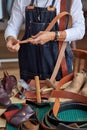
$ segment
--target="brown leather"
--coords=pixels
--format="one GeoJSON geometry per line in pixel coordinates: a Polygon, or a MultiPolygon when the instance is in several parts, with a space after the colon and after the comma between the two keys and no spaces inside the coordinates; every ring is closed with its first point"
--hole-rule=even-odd
{"type": "MultiPolygon", "coordinates": [[[[65,57],[65,54],[64,54],[62,59],[61,64],[62,73],[63,77],[68,74],[68,70],[65,57]]],[[[61,31],[65,30],[66,19],[65,15],[61,20],[60,18],[59,30],[61,31]]],[[[61,3],[60,12],[63,12],[66,8],[66,4],[67,0],[61,0],[61,3]]],[[[59,41],[59,53],[61,49],[61,47],[63,43],[62,41],[59,41]]]]}
{"type": "MultiPolygon", "coordinates": [[[[87,57],[87,51],[86,50],[76,49],[72,49],[73,53],[74,53],[73,68],[73,73],[64,77],[65,78],[62,78],[58,84],[57,88],[55,89],[58,90],[59,90],[62,85],[73,79],[75,73],[82,71],[83,68],[87,68],[87,59],[86,61],[87,57]],[[83,63],[83,59],[84,60],[84,64],[83,64],[80,65],[81,61],[83,63]]],[[[56,104],[59,104],[57,99],[56,98],[55,103],[53,109],[55,116],[58,112],[58,109],[56,104]]],[[[80,94],[79,96],[79,102],[81,99],[82,98],[82,102],[83,100],[85,104],[85,102],[84,100],[87,100],[87,98],[86,97],[81,97],[80,98],[80,94]]],[[[69,92],[68,95],[71,96],[71,95],[73,96],[69,98],[72,98],[73,99],[75,95],[75,99],[76,98],[78,97],[77,95],[79,94],[76,95],[77,94],[73,95],[75,94],[71,94],[69,95],[69,92]]],[[[65,92],[61,93],[66,95],[62,95],[65,96],[67,95],[67,92],[65,92]]],[[[59,93],[58,91],[57,95],[59,93]]]]}
{"type": "MultiPolygon", "coordinates": [[[[72,0],[68,1],[66,0],[62,0],[64,1],[61,0],[61,2],[60,12],[62,12],[66,10],[66,6],[67,4],[67,9],[69,13],[71,8],[72,2],[72,0]],[[70,3],[69,4],[69,2],[70,2],[70,3]]],[[[68,74],[68,70],[65,57],[65,53],[62,59],[61,66],[63,77],[68,74]]],[[[67,17],[64,16],[61,20],[60,18],[59,30],[62,31],[66,29],[66,27],[67,17]]],[[[60,52],[61,47],[63,43],[62,41],[59,41],[59,52],[60,52]]],[[[72,27],[70,26],[72,25],[68,25],[68,28],[72,27]]],[[[71,23],[72,23],[72,22],[71,21],[71,23]]]]}
{"type": "Polygon", "coordinates": [[[85,104],[87,104],[87,97],[74,93],[70,92],[68,92],[61,90],[56,91],[58,90],[54,90],[52,93],[51,97],[60,98],[65,98],[72,99],[76,101],[81,102],[85,104]]]}
{"type": "Polygon", "coordinates": [[[55,67],[50,79],[51,82],[54,82],[57,74],[59,70],[62,60],[62,59],[64,55],[64,54],[67,44],[66,42],[63,42],[59,55],[57,60],[56,63],[55,67]]]}
{"type": "Polygon", "coordinates": [[[34,119],[29,119],[31,120],[28,120],[22,123],[20,127],[19,126],[19,130],[39,130],[39,125],[38,121],[34,119]]]}
{"type": "Polygon", "coordinates": [[[6,128],[0,128],[0,130],[6,130],[6,128]]]}
{"type": "MultiPolygon", "coordinates": [[[[34,91],[25,91],[25,95],[26,99],[30,99],[29,100],[37,102],[36,101],[36,92],[34,91]]],[[[41,94],[41,100],[48,99],[48,97],[51,95],[48,93],[46,94],[41,94]]]]}
{"type": "MultiPolygon", "coordinates": [[[[61,48],[59,55],[57,59],[56,64],[50,79],[51,82],[54,82],[57,74],[62,61],[64,54],[67,44],[66,42],[63,42],[61,48]]],[[[70,14],[68,13],[65,14],[69,16],[69,20],[68,27],[69,29],[72,25],[72,18],[70,14]]],[[[64,67],[65,66],[66,66],[66,64],[64,61],[63,64],[63,69],[64,67]],[[65,64],[64,64],[64,63],[65,63],[65,64]]],[[[63,70],[66,71],[67,67],[66,68],[66,69],[63,70]]],[[[64,16],[65,16],[65,15],[64,14],[64,16]]]]}
{"type": "MultiPolygon", "coordinates": [[[[49,81],[51,84],[55,82],[55,79],[60,67],[62,61],[65,61],[64,60],[63,56],[64,58],[64,54],[67,44],[66,42],[63,42],[60,52],[57,59],[56,64],[54,68],[53,72],[49,81]]],[[[65,14],[68,15],[69,15],[69,20],[68,27],[69,29],[72,25],[72,18],[70,14],[68,13],[65,14]]],[[[52,28],[52,25],[57,21],[57,17],[59,16],[56,16],[50,24],[47,29],[48,31],[51,26],[52,28]]],[[[67,70],[66,63],[64,62],[63,62],[63,66],[64,72],[65,76],[67,74],[67,70]],[[65,68],[66,68],[65,70],[64,68],[65,68]],[[64,67],[64,66],[65,66],[66,67],[64,67]],[[65,72],[66,72],[66,73],[65,74],[65,72]]],[[[64,14],[63,17],[65,16],[64,14]]],[[[64,13],[64,12],[63,11],[63,13],[64,13]]],[[[60,14],[61,14],[61,13],[60,12],[60,14]]],[[[63,70],[62,69],[62,71],[63,71],[63,70]]]]}
{"type": "Polygon", "coordinates": [[[61,79],[60,82],[59,82],[56,90],[52,91],[51,96],[51,97],[55,97],[56,99],[56,100],[53,107],[53,111],[55,116],[57,115],[59,108],[58,103],[59,105],[59,101],[58,98],[63,98],[72,99],[76,101],[81,102],[85,104],[87,104],[87,97],[74,93],[65,91],[64,90],[60,90],[61,86],[65,83],[66,83],[71,80],[72,80],[74,76],[73,72],[72,74],[70,74],[61,79]]]}
{"type": "MultiPolygon", "coordinates": [[[[69,13],[65,11],[64,11],[60,13],[56,16],[55,17],[51,22],[48,27],[47,27],[45,31],[50,31],[57,21],[63,17],[67,15],[71,16],[70,13],[69,13]]],[[[73,19],[70,19],[69,24],[71,27],[72,20],[73,19]]]]}

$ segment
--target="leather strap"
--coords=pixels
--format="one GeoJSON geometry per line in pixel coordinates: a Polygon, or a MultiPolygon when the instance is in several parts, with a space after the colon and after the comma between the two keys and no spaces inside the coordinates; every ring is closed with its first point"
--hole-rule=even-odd
{"type": "MultiPolygon", "coordinates": [[[[50,79],[51,82],[54,82],[57,74],[59,70],[61,63],[63,59],[65,50],[67,46],[67,43],[65,42],[63,42],[59,55],[57,59],[55,67],[50,79]]],[[[64,63],[64,65],[65,65],[65,64],[64,63]]]]}
{"type": "MultiPolygon", "coordinates": [[[[63,56],[62,57],[61,65],[63,77],[64,76],[68,74],[67,66],[65,58],[65,55],[63,56]]],[[[68,5],[69,9],[67,8],[69,12],[71,7],[72,1],[72,0],[69,1],[65,0],[61,0],[61,5],[60,12],[64,11],[65,9],[66,11],[66,3],[67,3],[71,2],[70,3],[69,7],[68,5]]],[[[58,99],[56,99],[55,102],[53,109],[54,116],[55,115],[57,115],[59,108],[60,105],[58,104],[60,104],[58,99]]],[[[61,20],[60,18],[60,24],[59,28],[60,30],[64,30],[65,28],[65,22],[66,18],[64,16],[61,20]]],[[[59,42],[59,52],[62,48],[61,49],[62,45],[62,44],[66,44],[62,42],[59,42]]],[[[52,75],[51,78],[52,81],[53,77],[55,77],[56,73],[54,76],[54,72],[55,72],[55,73],[59,71],[56,71],[56,68],[52,75]]],[[[69,18],[69,20],[70,24],[68,24],[68,28],[72,26],[70,25],[72,22],[71,23],[69,18]]],[[[64,49],[65,49],[67,45],[67,43],[65,47],[64,49]]],[[[64,53],[63,51],[62,53],[64,53]]],[[[66,50],[64,50],[64,51],[65,51],[66,50]]],[[[57,61],[58,61],[58,60],[57,59],[57,61]]],[[[58,66],[58,65],[57,64],[57,66],[58,66]]]]}
{"type": "Polygon", "coordinates": [[[37,120],[33,119],[29,119],[31,120],[28,120],[22,123],[19,129],[20,130],[39,130],[39,122],[38,124],[37,120]]]}
{"type": "MultiPolygon", "coordinates": [[[[61,3],[60,12],[62,12],[66,10],[68,10],[69,13],[70,11],[71,5],[70,7],[71,3],[72,3],[71,0],[67,1],[68,0],[61,0],[61,3]],[[70,5],[68,5],[69,3],[70,5]],[[69,8],[68,9],[68,7],[69,7],[69,8]]],[[[61,65],[62,73],[63,77],[68,74],[68,70],[65,57],[65,53],[62,59],[61,65]]],[[[66,28],[66,24],[68,17],[62,17],[64,18],[60,19],[59,30],[62,31],[66,28]]],[[[64,42],[59,41],[59,52],[60,52],[61,47],[63,43],[64,42]]]]}
{"type": "MultiPolygon", "coordinates": [[[[60,13],[56,16],[55,17],[48,26],[45,31],[50,31],[57,21],[63,17],[67,15],[71,16],[70,13],[69,13],[65,11],[64,11],[60,13]]],[[[72,18],[71,21],[70,20],[69,24],[70,26],[72,22],[72,18]]]]}
{"type": "MultiPolygon", "coordinates": [[[[61,116],[56,115],[58,116],[56,118],[53,114],[53,112],[51,108],[45,115],[42,120],[42,126],[43,124],[45,129],[46,127],[50,129],[48,130],[51,130],[53,128],[56,130],[57,130],[58,127],[59,129],[59,124],[61,124],[61,123],[67,126],[64,127],[67,128],[63,130],[65,130],[70,126],[71,126],[69,130],[73,129],[76,130],[73,128],[80,128],[80,127],[79,125],[87,123],[87,121],[85,117],[84,118],[84,113],[83,116],[79,115],[79,111],[77,110],[83,110],[81,111],[87,112],[87,105],[81,103],[75,102],[70,102],[72,101],[66,103],[62,103],[60,108],[59,112],[61,116]],[[67,110],[76,110],[76,114],[75,119],[73,114],[72,112],[70,113],[70,111],[68,111],[69,113],[67,113],[71,115],[70,116],[69,115],[66,116],[69,116],[66,120],[64,119],[65,118],[66,114],[62,112],[65,112],[63,111],[67,111],[67,110]],[[70,117],[73,117],[71,119],[70,121],[70,117]],[[62,117],[64,116],[65,117],[64,118],[62,117]],[[62,116],[61,114],[62,113],[62,116]]],[[[63,129],[61,126],[61,130],[63,129]]]]}
{"type": "Polygon", "coordinates": [[[57,87],[56,90],[54,90],[51,94],[51,98],[54,97],[56,98],[53,108],[53,112],[55,116],[56,116],[59,110],[59,106],[57,105],[60,105],[59,99],[57,98],[63,98],[72,99],[76,101],[81,102],[85,104],[87,104],[87,97],[85,96],[84,96],[74,93],[61,90],[60,89],[63,84],[68,82],[69,81],[73,79],[74,75],[73,73],[71,74],[70,74],[61,79],[60,82],[59,82],[57,87]]]}
{"type": "MultiPolygon", "coordinates": [[[[56,64],[54,68],[53,72],[50,79],[51,82],[54,82],[59,69],[63,56],[66,48],[67,44],[66,42],[63,42],[61,49],[61,50],[57,59],[56,64]]],[[[71,15],[67,12],[65,11],[56,16],[53,20],[49,25],[46,30],[46,31],[50,31],[51,29],[49,28],[52,28],[54,24],[55,24],[57,20],[62,18],[67,15],[69,16],[69,19],[68,28],[70,28],[72,24],[72,19],[71,15]],[[60,18],[59,19],[59,17],[60,17],[60,18]]]]}
{"type": "MultiPolygon", "coordinates": [[[[62,60],[62,68],[64,68],[64,65],[66,69],[64,69],[64,73],[65,75],[66,73],[65,72],[67,72],[67,69],[65,59],[63,56],[64,56],[64,54],[67,44],[66,42],[63,42],[61,48],[57,61],[53,72],[50,80],[52,82],[54,82],[56,76],[58,72],[61,62],[62,60]]],[[[59,108],[58,104],[59,106],[59,100],[57,99],[56,98],[53,110],[54,115],[56,115],[58,112],[59,108]]],[[[68,28],[70,28],[72,24],[72,19],[70,16],[69,19],[68,28]]],[[[61,70],[63,71],[63,69],[61,70]]]]}
{"type": "Polygon", "coordinates": [[[65,98],[72,99],[76,101],[81,102],[85,104],[87,104],[87,97],[85,96],[80,95],[75,93],[63,91],[64,90],[57,90],[59,91],[55,90],[54,90],[52,95],[51,96],[51,97],[60,98],[65,98]]]}

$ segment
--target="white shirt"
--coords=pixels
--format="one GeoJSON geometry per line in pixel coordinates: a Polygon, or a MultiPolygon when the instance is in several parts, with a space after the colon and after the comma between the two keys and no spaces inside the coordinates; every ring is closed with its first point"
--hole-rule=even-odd
{"type": "MultiPolygon", "coordinates": [[[[82,5],[81,0],[71,0],[73,1],[72,4],[71,10],[70,12],[72,16],[73,22],[72,28],[64,30],[66,31],[66,37],[65,41],[73,41],[77,40],[82,39],[85,33],[85,23],[82,9],[82,5]]],[[[25,19],[25,7],[30,4],[31,0],[15,0],[13,6],[11,16],[9,21],[8,22],[7,27],[5,31],[5,39],[9,36],[14,36],[16,39],[18,35],[22,24],[25,19]]],[[[36,6],[43,7],[46,5],[47,6],[51,5],[52,1],[53,0],[48,0],[48,3],[47,0],[35,0],[34,2],[36,6]],[[38,5],[36,5],[36,1],[38,1],[38,5]],[[46,3],[47,2],[47,5],[46,3]]],[[[55,2],[54,6],[55,6],[57,10],[57,15],[60,11],[60,0],[55,0],[55,2]]]]}

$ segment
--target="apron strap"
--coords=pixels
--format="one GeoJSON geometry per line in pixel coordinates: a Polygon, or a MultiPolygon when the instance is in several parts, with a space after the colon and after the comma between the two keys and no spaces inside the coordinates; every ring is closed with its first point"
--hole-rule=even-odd
{"type": "Polygon", "coordinates": [[[54,6],[55,0],[53,0],[52,2],[52,6],[51,4],[52,8],[54,6]]]}
{"type": "Polygon", "coordinates": [[[30,5],[34,5],[34,0],[31,0],[31,1],[30,5]]]}
{"type": "MultiPolygon", "coordinates": [[[[55,0],[53,0],[51,6],[52,8],[54,6],[55,0]]],[[[34,5],[34,0],[31,0],[31,1],[30,5],[34,5]]]]}
{"type": "MultiPolygon", "coordinates": [[[[69,12],[70,12],[71,4],[72,4],[72,0],[61,0],[61,3],[60,12],[67,10],[69,12]],[[69,1],[69,5],[68,3],[69,1]]],[[[65,53],[63,59],[62,57],[61,67],[63,76],[67,75],[68,74],[67,63],[66,65],[65,53]]],[[[58,111],[60,107],[60,103],[58,98],[56,98],[53,108],[53,111],[54,115],[57,115],[58,111]]],[[[67,18],[70,18],[68,17],[64,16],[66,17],[64,17],[61,19],[60,20],[59,30],[64,30],[65,28],[65,22],[67,18]]],[[[60,52],[63,42],[59,42],[59,52],[60,52]]],[[[67,23],[68,23],[68,22],[67,21],[67,23]]]]}

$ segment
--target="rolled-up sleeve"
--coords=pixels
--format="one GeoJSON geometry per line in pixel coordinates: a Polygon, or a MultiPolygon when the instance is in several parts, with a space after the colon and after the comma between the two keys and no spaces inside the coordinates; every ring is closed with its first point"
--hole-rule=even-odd
{"type": "Polygon", "coordinates": [[[81,0],[73,0],[72,7],[71,8],[72,22],[72,28],[65,30],[66,32],[66,37],[65,41],[73,41],[82,39],[85,33],[85,21],[82,9],[82,5],[81,0]]]}
{"type": "Polygon", "coordinates": [[[23,22],[23,18],[24,20],[23,15],[21,9],[21,4],[19,0],[15,0],[12,8],[12,11],[10,19],[8,20],[7,27],[5,31],[5,39],[9,36],[15,36],[13,37],[17,38],[19,31],[23,22]]]}

